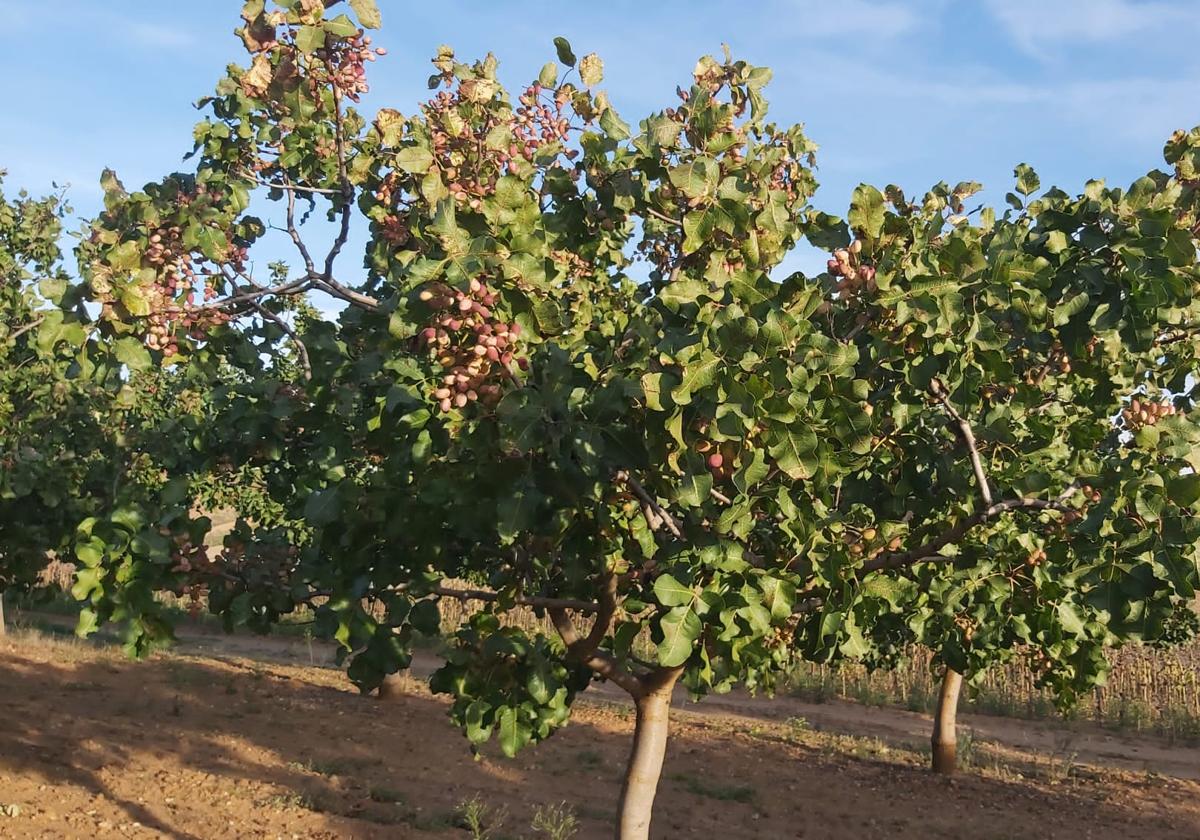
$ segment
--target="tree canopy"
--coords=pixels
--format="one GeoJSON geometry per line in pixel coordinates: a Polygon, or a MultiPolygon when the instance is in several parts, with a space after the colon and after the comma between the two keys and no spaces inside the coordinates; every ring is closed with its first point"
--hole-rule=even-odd
{"type": "MultiPolygon", "coordinates": [[[[366,690],[408,663],[413,633],[437,631],[440,599],[471,597],[486,604],[457,630],[433,689],[453,695],[452,715],[475,745],[495,736],[508,754],[557,730],[591,679],[613,680],[639,703],[639,732],[631,764],[652,769],[650,789],[627,780],[620,836],[645,836],[666,726],[660,700],[679,679],[696,695],[741,685],[768,688],[795,657],[885,659],[900,637],[929,641],[949,667],[972,674],[1021,644],[1036,652],[1045,682],[1066,695],[1102,677],[1106,647],[1160,635],[1177,606],[1196,594],[1200,433],[1190,414],[1197,355],[1198,130],[1171,137],[1165,163],[1125,189],[1092,180],[1080,195],[1042,188],[1034,171],[1021,165],[1005,211],[967,207],[979,184],[936,185],[916,201],[894,186],[856,188],[844,221],[814,209],[816,147],[800,127],[770,123],[763,93],[771,72],[727,55],[701,58],[671,104],[631,126],[602,91],[603,61],[556,40],[557,57],[513,97],[498,81],[494,56],[466,64],[444,46],[433,59],[432,96],[408,115],[386,107],[370,119],[357,111],[379,16],[374,1],[249,3],[242,10],[247,66],[230,66],[195,130],[194,169],[131,192],[106,172],[106,207],[76,252],[105,340],[130,370],[166,365],[201,387],[182,474],[249,469],[270,497],[274,518],[248,519],[219,555],[181,563],[178,535],[199,546],[205,523],[187,520],[193,485],[178,479],[84,521],[74,545],[90,617],[135,617],[149,640],[168,631],[154,622],[152,590],[203,583],[213,609],[265,626],[303,603],[315,607],[318,630],[342,643],[352,679],[366,690]],[[825,273],[779,275],[780,262],[803,241],[830,253],[825,273]],[[295,246],[294,264],[258,267],[252,249],[276,229],[295,246]],[[558,635],[524,632],[504,620],[518,606],[549,615],[558,635]],[[336,322],[314,317],[295,302],[315,292],[346,304],[336,322]],[[360,271],[343,251],[355,223],[370,231],[360,271]]],[[[49,313],[22,347],[54,329],[49,313]]]]}

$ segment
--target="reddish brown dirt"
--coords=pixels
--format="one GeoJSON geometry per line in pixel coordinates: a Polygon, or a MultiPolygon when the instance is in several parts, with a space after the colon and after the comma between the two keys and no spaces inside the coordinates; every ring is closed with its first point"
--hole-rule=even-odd
{"type": "MultiPolygon", "coordinates": [[[[402,838],[467,837],[453,825],[454,808],[474,795],[510,813],[497,839],[537,836],[528,827],[535,806],[568,801],[581,819],[579,838],[605,838],[633,720],[622,706],[581,704],[566,730],[512,762],[491,752],[472,762],[463,739],[446,719],[444,703],[410,682],[399,699],[384,703],[352,693],[342,675],[330,669],[173,655],[131,664],[112,651],[17,634],[0,643],[0,807],[17,805],[17,816],[0,816],[0,838],[402,838]]],[[[1200,838],[1200,783],[1113,771],[1057,780],[1020,778],[1015,771],[962,774],[952,782],[930,776],[913,755],[766,721],[678,711],[653,832],[654,837],[777,838],[969,837],[974,838],[1200,838]]]]}

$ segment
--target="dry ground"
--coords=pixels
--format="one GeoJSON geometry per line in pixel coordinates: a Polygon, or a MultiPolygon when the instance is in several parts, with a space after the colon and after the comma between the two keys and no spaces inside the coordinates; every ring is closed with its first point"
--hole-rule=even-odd
{"type": "MultiPolygon", "coordinates": [[[[447,722],[444,703],[411,681],[398,699],[386,702],[360,697],[334,669],[243,659],[235,644],[228,659],[170,654],[144,663],[127,663],[116,651],[20,633],[0,641],[0,838],[464,838],[455,809],[474,796],[509,815],[492,840],[543,837],[529,829],[535,807],[567,801],[580,819],[579,838],[606,838],[633,719],[626,707],[605,702],[580,704],[569,727],[512,762],[492,752],[473,762],[459,733],[447,722]]],[[[775,715],[759,720],[712,710],[677,712],[653,833],[656,838],[1072,838],[1200,838],[1200,784],[1193,780],[1080,766],[1075,755],[1029,754],[1014,746],[975,749],[975,768],[948,782],[924,771],[919,754],[877,737],[851,737],[813,730],[769,703],[775,715]]],[[[873,710],[857,711],[867,722],[873,710]]]]}

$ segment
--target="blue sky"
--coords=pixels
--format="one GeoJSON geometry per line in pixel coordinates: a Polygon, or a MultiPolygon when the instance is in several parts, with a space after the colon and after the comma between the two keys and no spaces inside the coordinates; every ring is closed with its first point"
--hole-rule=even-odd
{"type": "MultiPolygon", "coordinates": [[[[1200,123],[1200,20],[1194,0],[768,0],[764,2],[627,2],[405,2],[380,0],[385,26],[375,39],[391,53],[374,66],[367,113],[386,105],[410,114],[427,92],[428,59],[442,42],[453,45],[462,59],[494,52],[510,85],[529,80],[553,54],[552,37],[565,34],[580,55],[597,50],[606,62],[605,84],[614,104],[629,122],[672,103],[675,84],[686,84],[695,59],[729,42],[736,56],[776,70],[768,95],[777,122],[802,122],[820,147],[818,207],[842,215],[850,192],[858,182],[897,183],[913,194],[938,181],[982,180],[990,203],[1001,203],[1015,163],[1028,162],[1050,183],[1075,191],[1091,176],[1122,184],[1160,163],[1162,143],[1173,129],[1200,123]]],[[[210,91],[226,64],[245,56],[232,32],[242,3],[235,0],[172,3],[150,0],[0,0],[0,26],[5,36],[0,62],[0,167],[10,170],[6,189],[48,190],[52,181],[69,182],[72,203],[81,216],[99,207],[98,172],[111,165],[131,188],[181,167],[197,114],[190,103],[210,91]]]]}

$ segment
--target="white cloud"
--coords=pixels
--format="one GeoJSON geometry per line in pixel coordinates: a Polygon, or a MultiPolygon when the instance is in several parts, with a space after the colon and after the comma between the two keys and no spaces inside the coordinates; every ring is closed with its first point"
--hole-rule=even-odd
{"type": "Polygon", "coordinates": [[[925,17],[911,3],[883,2],[876,0],[793,0],[786,4],[788,10],[785,16],[772,15],[773,25],[786,30],[791,35],[802,37],[827,37],[841,35],[851,38],[864,37],[873,40],[893,39],[910,33],[918,28],[925,17]]]}
{"type": "Polygon", "coordinates": [[[1135,2],[1131,0],[985,0],[986,7],[1001,24],[1020,48],[1033,55],[1043,56],[1049,47],[1066,43],[1094,44],[1128,39],[1151,32],[1171,33],[1177,37],[1183,31],[1193,32],[1198,28],[1193,10],[1183,5],[1164,2],[1135,2]]]}

